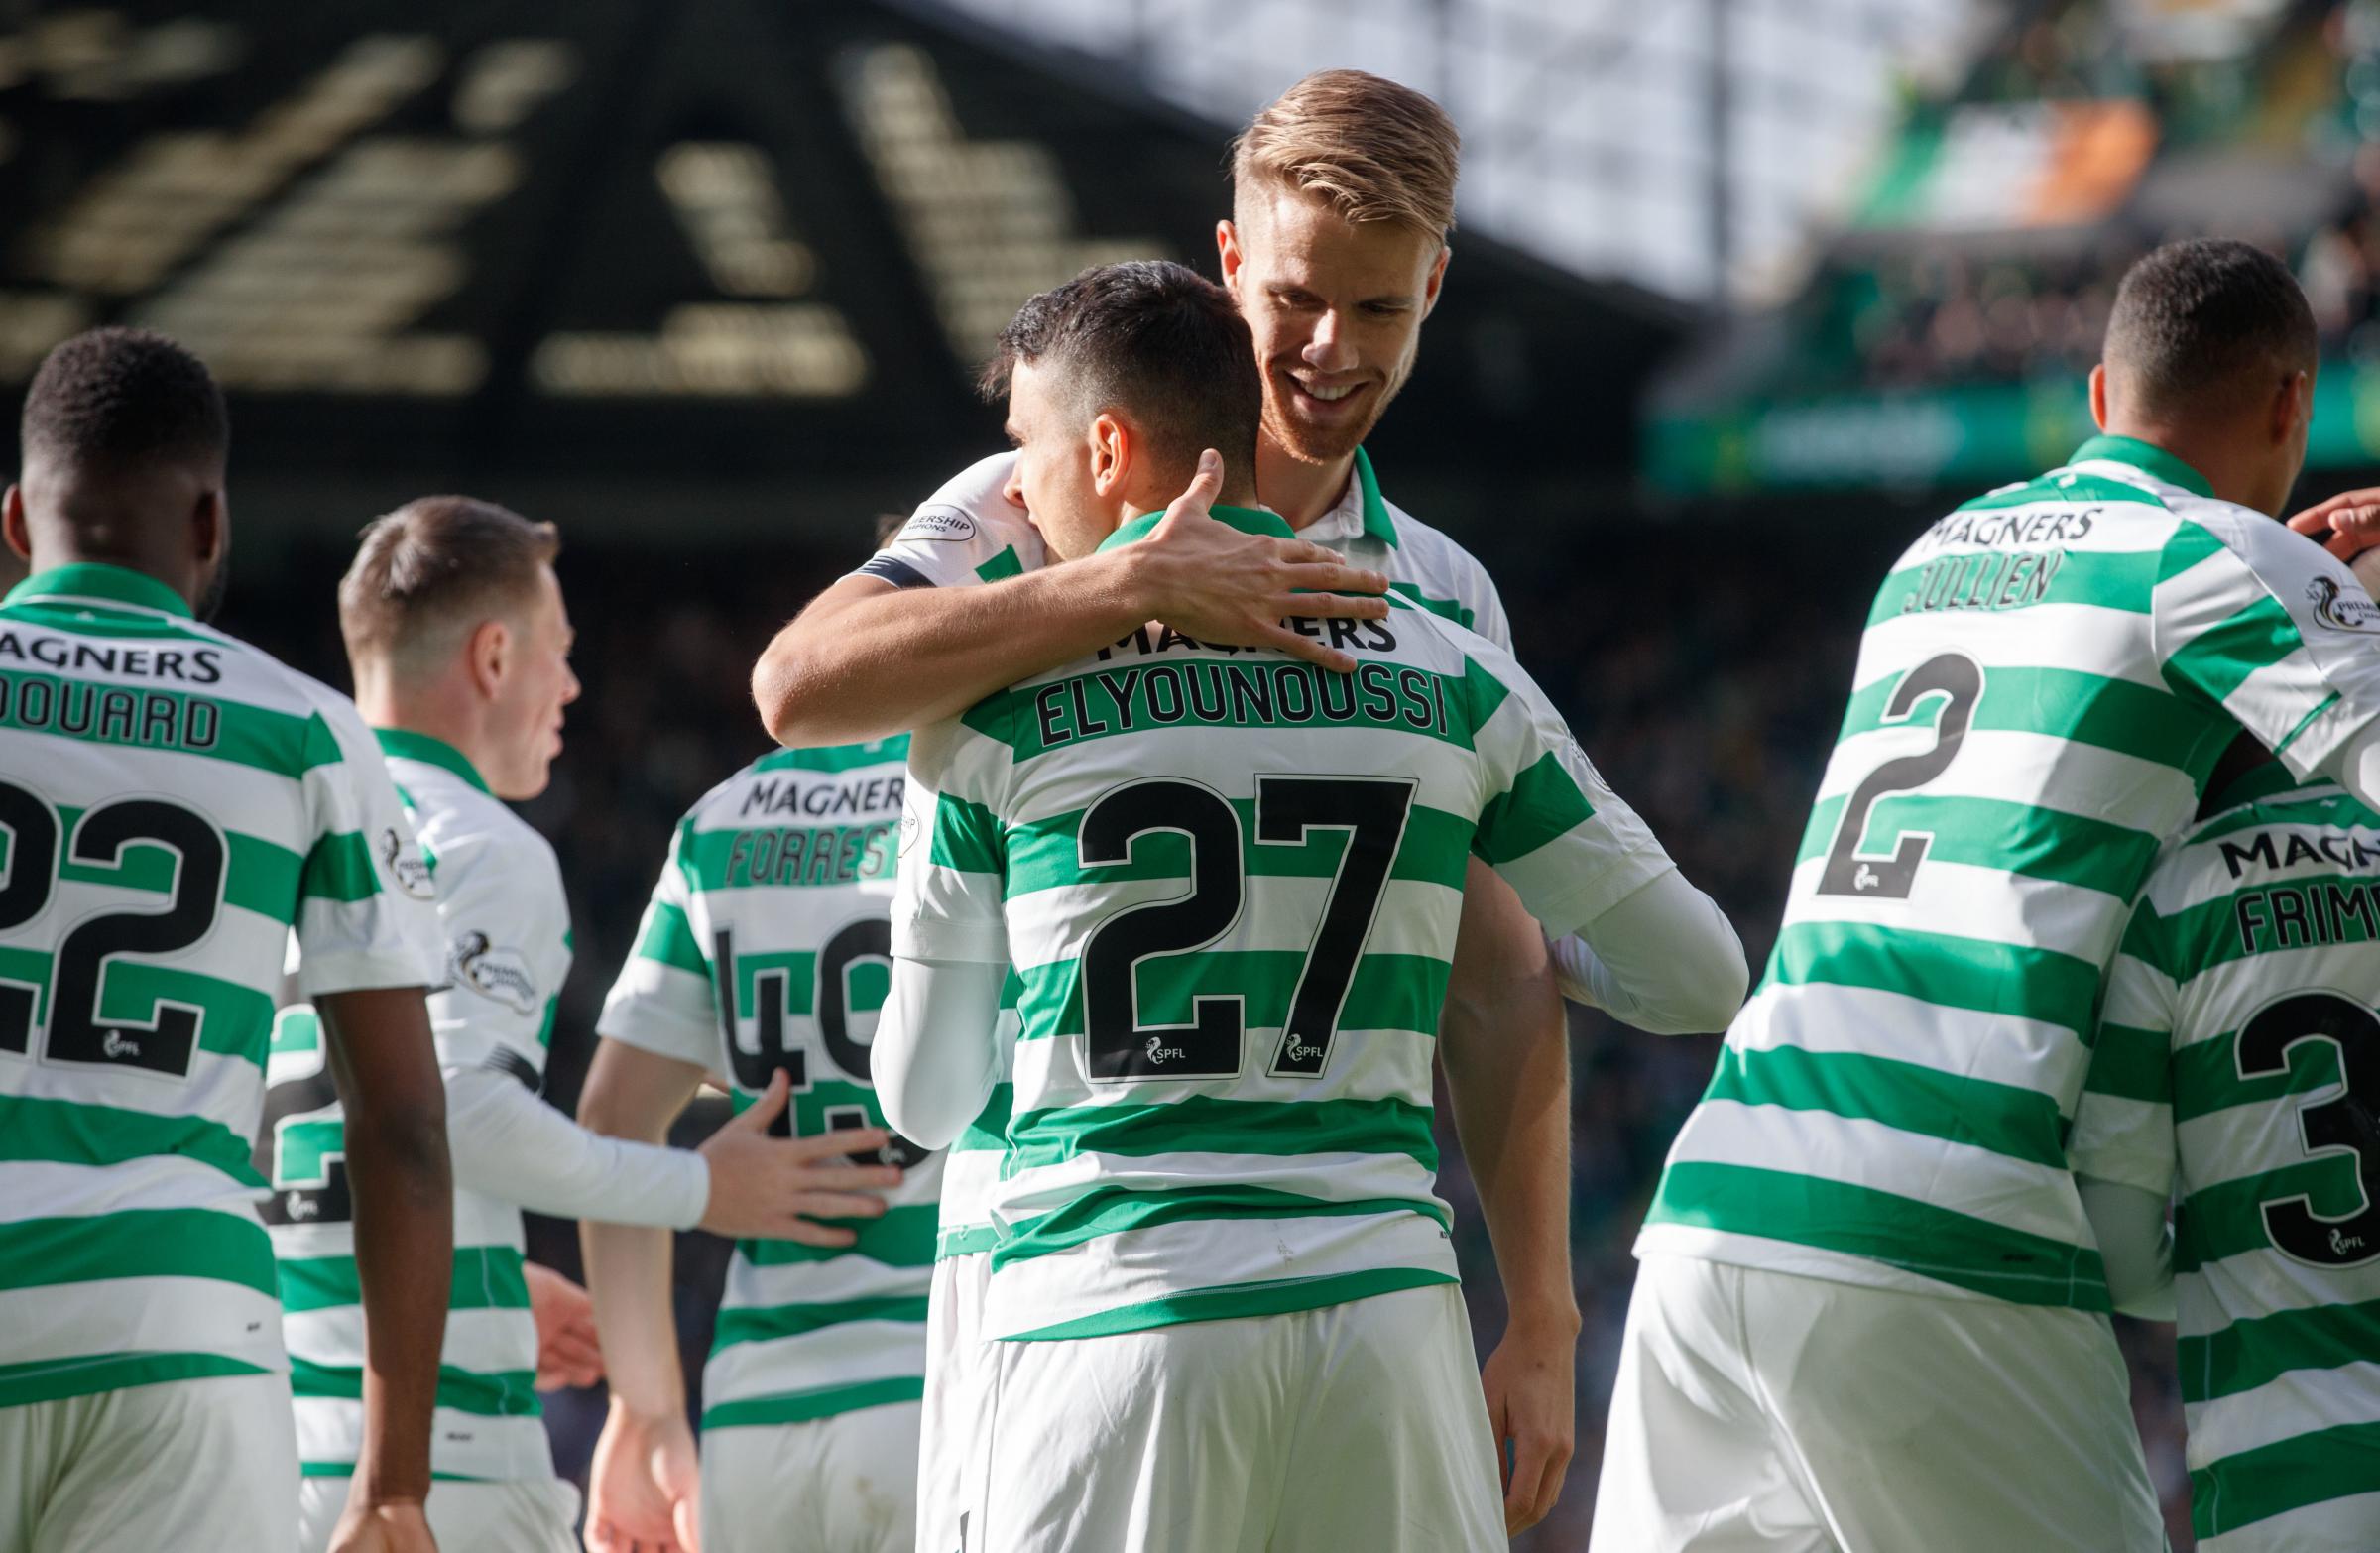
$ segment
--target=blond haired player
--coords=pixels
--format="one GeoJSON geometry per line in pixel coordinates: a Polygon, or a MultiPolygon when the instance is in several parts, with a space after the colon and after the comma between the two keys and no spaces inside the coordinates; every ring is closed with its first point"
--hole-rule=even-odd
{"type": "Polygon", "coordinates": [[[300,986],[317,1001],[337,1088],[357,1105],[348,1146],[357,1231],[349,1276],[375,1319],[370,1349],[356,1354],[358,1454],[334,1547],[424,1553],[432,1398],[451,1249],[444,1114],[420,993],[433,971],[434,941],[419,853],[356,708],[334,692],[203,623],[228,576],[227,413],[205,365],[161,334],[102,328],[61,343],[38,370],[23,411],[23,479],[5,495],[5,541],[34,572],[0,604],[0,815],[8,871],[0,897],[0,1548],[15,1553],[130,1548],[292,1549],[298,1482],[273,1258],[248,1150],[263,1109],[273,1003],[292,931],[306,956],[300,986]]]}
{"type": "MultiPolygon", "coordinates": [[[[985,459],[943,486],[875,561],[826,590],[772,645],[755,669],[755,695],[774,735],[796,746],[881,737],[956,713],[992,691],[1095,651],[1153,618],[1200,642],[1265,646],[1342,672],[1354,668],[1352,621],[1380,617],[1386,605],[1368,597],[1302,597],[1297,590],[1394,592],[1509,648],[1509,632],[1492,582],[1459,545],[1389,503],[1362,444],[1408,376],[1447,270],[1460,148],[1452,121],[1423,94],[1359,70],[1308,75],[1260,113],[1233,148],[1234,214],[1216,225],[1223,280],[1251,327],[1264,401],[1255,489],[1299,537],[1245,533],[1207,517],[1203,500],[1178,504],[1145,542],[1053,565],[1020,500],[1012,455],[985,459]],[[1293,600],[1319,618],[1308,636],[1285,628],[1293,600]]],[[[1468,877],[1462,940],[1445,1006],[1447,1067],[1457,1124],[1488,1219],[1512,1318],[1483,1376],[1492,1427],[1511,1450],[1505,1515],[1515,1531],[1543,1517],[1557,1496],[1573,1446],[1572,1365],[1579,1319],[1569,1275],[1568,1061],[1554,968],[1539,930],[1491,871],[1477,865],[1468,877]]],[[[969,1235],[965,1159],[980,1130],[961,1138],[944,1191],[945,1246],[969,1260],[938,1280],[921,1500],[920,1553],[948,1553],[956,1544],[935,1505],[955,1501],[931,1419],[966,1412],[938,1401],[946,1356],[963,1352],[967,1323],[943,1315],[954,1289],[981,1284],[981,1234],[969,1235]]],[[[1649,1028],[1672,1029],[1661,1011],[1638,1006],[1576,942],[1564,946],[1564,989],[1649,1028]]]]}
{"type": "MultiPolygon", "coordinates": [[[[556,1553],[575,1548],[576,1493],[554,1475],[535,1387],[539,1349],[523,1247],[522,1210],[633,1224],[788,1234],[803,1211],[870,1212],[875,1199],[817,1192],[816,1145],[769,1140],[764,1129],[785,1102],[780,1088],[693,1152],[594,1135],[537,1097],[572,949],[566,895],[553,849],[506,804],[543,791],[578,683],[567,662],[572,632],[553,566],[555,530],[486,502],[446,495],[416,501],[370,524],[339,592],[340,616],[362,710],[420,836],[445,953],[428,1009],[445,1090],[454,1180],[455,1286],[439,1368],[428,1519],[445,1553],[556,1553]]],[[[345,1171],[346,1113],[326,1081],[310,1009],[286,1010],[276,1027],[259,1166],[276,1189],[268,1206],[296,1380],[301,1548],[319,1547],[346,1490],[362,1437],[357,1369],[369,1328],[357,1301],[345,1171]]]]}

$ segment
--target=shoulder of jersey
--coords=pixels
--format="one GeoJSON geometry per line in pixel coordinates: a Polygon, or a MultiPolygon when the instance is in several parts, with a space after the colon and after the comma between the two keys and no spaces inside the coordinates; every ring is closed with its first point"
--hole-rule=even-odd
{"type": "Polygon", "coordinates": [[[963,541],[974,538],[978,530],[1012,540],[1020,534],[1038,538],[1025,510],[1009,501],[1004,493],[1015,466],[1016,454],[1012,451],[987,456],[948,480],[917,507],[898,537],[914,539],[943,539],[963,541]]]}
{"type": "Polygon", "coordinates": [[[423,844],[439,859],[440,880],[451,880],[452,870],[466,862],[501,858],[503,867],[536,869],[558,882],[560,875],[558,856],[545,836],[503,801],[438,766],[400,759],[390,761],[393,778],[412,797],[415,826],[423,844]]]}

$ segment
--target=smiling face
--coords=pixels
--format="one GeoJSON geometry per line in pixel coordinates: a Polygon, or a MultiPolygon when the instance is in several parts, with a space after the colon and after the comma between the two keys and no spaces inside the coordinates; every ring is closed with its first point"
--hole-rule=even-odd
{"type": "Polygon", "coordinates": [[[1324,199],[1267,181],[1242,189],[1235,219],[1218,225],[1224,279],[1251,329],[1263,380],[1263,433],[1276,445],[1302,461],[1323,465],[1347,457],[1362,443],[1413,370],[1421,323],[1437,299],[1450,250],[1438,237],[1396,221],[1346,221],[1324,199]]]}
{"type": "Polygon", "coordinates": [[[579,697],[580,684],[568,661],[574,636],[552,566],[541,565],[534,595],[504,620],[484,627],[504,632],[497,672],[489,677],[491,741],[483,752],[487,768],[483,774],[497,796],[516,801],[537,796],[548,785],[551,762],[562,752],[563,708],[579,697]]]}

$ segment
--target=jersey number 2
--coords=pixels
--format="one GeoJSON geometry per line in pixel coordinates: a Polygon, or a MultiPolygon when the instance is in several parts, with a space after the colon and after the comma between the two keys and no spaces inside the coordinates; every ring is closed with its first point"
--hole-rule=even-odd
{"type": "MultiPolygon", "coordinates": [[[[1136,976],[1146,961],[1204,950],[1239,922],[1246,896],[1242,822],[1235,806],[1207,786],[1179,779],[1150,779],[1112,789],[1085,811],[1078,838],[1078,862],[1085,869],[1129,863],[1140,837],[1170,831],[1188,841],[1191,890],[1177,898],[1123,909],[1095,928],[1082,952],[1087,1066],[1094,1082],[1233,1077],[1242,1070],[1245,1033],[1244,994],[1194,994],[1190,1025],[1152,1024],[1141,1020],[1136,976]]],[[[1268,1071],[1272,1076],[1320,1077],[1328,1062],[1332,1040],[1393,865],[1416,792],[1412,779],[1265,775],[1257,778],[1254,816],[1257,846],[1301,846],[1315,830],[1346,830],[1348,841],[1298,977],[1268,1071]]]]}
{"type": "Polygon", "coordinates": [[[1884,796],[1917,788],[1943,775],[1957,758],[1983,688],[1983,670],[1972,659],[1958,654],[1943,654],[1923,662],[1902,678],[1882,714],[1887,722],[1905,722],[1924,698],[1943,696],[1934,746],[1923,754],[1887,760],[1869,773],[1847,799],[1817,888],[1817,894],[1906,900],[1933,840],[1929,834],[1900,834],[1888,856],[1862,855],[1860,848],[1874,804],[1884,796]]]}

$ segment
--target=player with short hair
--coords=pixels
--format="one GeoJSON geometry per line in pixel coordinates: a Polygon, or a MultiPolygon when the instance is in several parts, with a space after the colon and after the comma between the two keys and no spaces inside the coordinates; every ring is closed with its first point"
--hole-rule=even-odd
{"type": "MultiPolygon", "coordinates": [[[[567,898],[551,845],[506,805],[543,791],[578,683],[567,662],[572,633],[552,562],[559,545],[554,528],[470,497],[434,496],[409,503],[368,526],[339,591],[340,619],[362,710],[420,836],[443,947],[443,974],[428,1000],[454,1162],[455,1292],[441,1356],[428,1519],[446,1553],[575,1549],[576,1492],[555,1476],[534,1385],[539,1349],[523,1250],[522,1209],[587,1219],[745,1233],[792,1228],[802,1212],[868,1212],[868,1200],[829,1191],[814,1148],[765,1137],[782,1091],[691,1152],[594,1135],[537,1097],[572,949],[567,898]]],[[[346,1183],[338,1160],[348,1123],[325,1079],[310,1009],[286,1010],[277,1027],[259,1166],[277,1189],[270,1208],[296,1381],[302,1548],[319,1547],[360,1442],[355,1367],[370,1326],[356,1304],[346,1183]]]]}
{"type": "MultiPolygon", "coordinates": [[[[1294,605],[1320,619],[1378,619],[1384,605],[1362,594],[1390,589],[1510,649],[1508,626],[1493,584],[1473,556],[1386,499],[1363,443],[1408,377],[1446,273],[1460,152],[1456,126],[1427,96],[1365,71],[1327,70],[1304,77],[1258,114],[1233,148],[1233,214],[1216,225],[1223,280],[1250,324],[1264,404],[1254,479],[1262,500],[1297,532],[1293,539],[1208,521],[1198,502],[1178,502],[1145,542],[1055,564],[1017,494],[1013,454],[985,459],[943,485],[870,564],[824,591],[771,646],[755,669],[755,694],[774,736],[795,746],[888,736],[955,713],[1014,681],[1072,660],[1154,619],[1207,643],[1268,646],[1344,673],[1357,665],[1339,627],[1310,638],[1280,627],[1294,605]]],[[[1570,1076],[1560,991],[1662,1033],[1660,1011],[1637,1007],[1575,938],[1549,949],[1509,889],[1482,864],[1466,882],[1464,930],[1445,1004],[1447,1074],[1455,1121],[1489,1229],[1511,1319],[1482,1374],[1494,1431],[1510,1445],[1506,1518],[1516,1532],[1549,1512],[1566,1474],[1575,1432],[1573,1365],[1579,1322],[1569,1263],[1570,1076]]],[[[974,1431],[962,1377],[966,1342],[987,1229],[969,1185],[998,1114],[955,1144],[942,1195],[946,1266],[937,1275],[921,1489],[920,1553],[951,1553],[956,1538],[936,1506],[955,1500],[956,1444],[974,1431]]]]}
{"type": "Polygon", "coordinates": [[[285,941],[295,931],[338,1085],[358,1106],[349,1151],[359,1234],[350,1277],[375,1318],[370,1351],[358,1353],[359,1467],[333,1542],[341,1550],[425,1550],[431,1403],[451,1246],[444,1117],[421,1001],[435,953],[421,856],[355,707],[334,692],[206,624],[228,581],[227,411],[205,365],[162,334],[107,327],[65,340],[39,367],[23,407],[21,475],[0,510],[7,544],[33,571],[0,605],[0,822],[8,866],[0,896],[0,1548],[15,1553],[113,1548],[290,1549],[298,1482],[272,1248],[255,1206],[265,1182],[250,1167],[285,941]]]}
{"type": "MultiPolygon", "coordinates": [[[[2259,751],[2149,879],[2115,959],[2068,1153],[2120,1310],[2180,1324],[2179,1372],[2188,1423],[2194,1534],[2204,1553],[2356,1553],[2380,1545],[2380,1382],[2373,1379],[2374,1311],[2380,1308],[2380,1207],[2367,1184],[2380,1169],[2369,1125],[2380,1024],[2380,817],[2331,782],[2303,782],[2259,751]]],[[[2348,599],[2356,629],[2380,629],[2380,609],[2348,599]]]]}
{"type": "MultiPolygon", "coordinates": [[[[1620,983],[1681,1019],[1719,1018],[1740,999],[1745,972],[1733,931],[1590,766],[1541,692],[1488,641],[1400,597],[1385,619],[1336,627],[1359,667],[1336,675],[1271,650],[1219,648],[1152,624],[914,735],[892,926],[893,984],[873,1058],[886,1118],[905,1136],[941,1145],[979,1113],[1005,1068],[995,1021],[1013,961],[1021,1018],[985,1309],[986,1426],[973,1443],[958,1544],[1005,1550],[1485,1550],[1506,1542],[1496,1447],[1474,1373],[1431,1134],[1431,1058],[1470,856],[1486,859],[1557,932],[1582,927],[1620,983]]],[[[1142,540],[1194,466],[1194,490],[1249,503],[1261,400],[1248,326],[1224,291],[1176,264],[1134,263],[1097,269],[1027,302],[1001,339],[1018,488],[1053,555],[1067,559],[1142,540]]],[[[1287,534],[1277,515],[1235,504],[1214,519],[1250,534],[1287,534]]],[[[1288,630],[1320,637],[1333,622],[1292,618],[1288,630]]]]}
{"type": "Polygon", "coordinates": [[[1595,1535],[1626,1549],[1852,1548],[2160,1550],[2164,1541],[2111,1334],[2103,1262],[2065,1159],[2065,1131],[2082,1091],[2099,978],[2162,842],[2189,821],[2218,757],[2244,727],[2300,775],[2332,774],[2362,795],[2380,793],[2380,651],[2366,595],[2348,568],[2276,523],[2306,449],[2317,342],[2311,313],[2286,266],[2247,244],[2201,239],[2157,249],[2123,278],[2089,391],[2100,434],[2058,470],[1973,500],[1930,527],[1889,574],[1871,609],[1842,735],[1820,788],[1766,978],[1732,1027],[1709,1091],[1676,1139],[1646,1225],[1607,1432],[1595,1535]]]}

